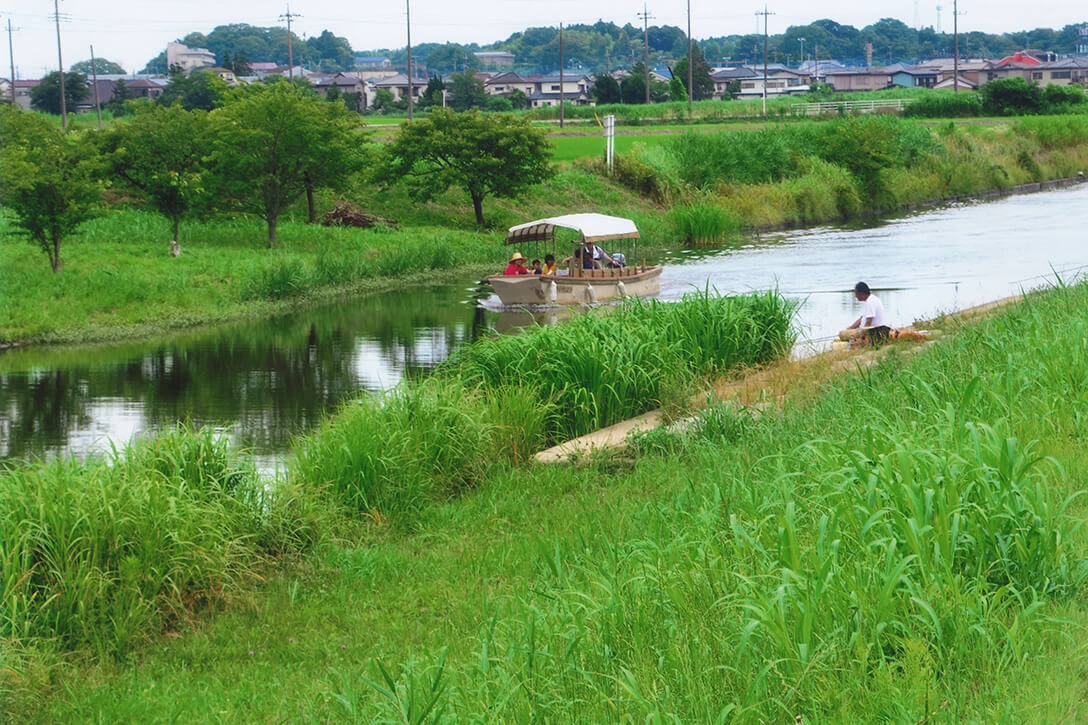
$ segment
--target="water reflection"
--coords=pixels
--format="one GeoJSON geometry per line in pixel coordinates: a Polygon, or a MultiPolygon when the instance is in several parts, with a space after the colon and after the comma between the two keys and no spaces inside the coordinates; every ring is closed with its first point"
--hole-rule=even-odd
{"type": "MultiPolygon", "coordinates": [[[[496,310],[482,301],[489,293],[474,280],[445,278],[442,284],[353,300],[271,320],[226,326],[182,336],[112,345],[15,349],[0,353],[0,457],[18,458],[70,452],[80,456],[113,440],[122,444],[138,432],[172,426],[179,420],[226,429],[261,460],[274,460],[288,448],[292,435],[311,429],[330,409],[364,389],[378,391],[434,368],[459,346],[485,335],[508,333],[523,325],[563,321],[571,310],[496,310]]],[[[693,289],[741,292],[775,287],[803,301],[799,319],[807,338],[821,339],[834,334],[861,313],[851,288],[861,278],[882,298],[891,322],[899,324],[995,299],[1041,283],[1054,269],[1073,276],[1086,262],[1077,209],[1088,207],[1088,186],[851,225],[766,234],[728,249],[677,250],[667,256],[661,296],[672,300],[693,289]]]]}

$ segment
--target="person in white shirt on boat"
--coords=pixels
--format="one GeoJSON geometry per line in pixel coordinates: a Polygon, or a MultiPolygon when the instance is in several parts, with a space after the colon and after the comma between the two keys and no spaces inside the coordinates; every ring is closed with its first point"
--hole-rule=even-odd
{"type": "Polygon", "coordinates": [[[868,285],[864,282],[858,282],[854,289],[855,298],[863,303],[862,314],[847,329],[855,341],[863,334],[869,344],[879,344],[888,340],[891,329],[887,324],[883,305],[879,298],[872,293],[868,285]]]}
{"type": "Polygon", "coordinates": [[[612,258],[602,249],[592,241],[586,239],[581,251],[582,265],[583,269],[603,269],[606,262],[611,266],[616,266],[612,258]]]}

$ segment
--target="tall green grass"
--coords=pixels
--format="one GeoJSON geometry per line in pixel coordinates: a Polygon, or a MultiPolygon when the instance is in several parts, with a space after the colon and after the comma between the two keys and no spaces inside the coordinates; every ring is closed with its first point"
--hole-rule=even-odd
{"type": "Polygon", "coordinates": [[[711,201],[696,201],[687,205],[674,207],[670,212],[679,239],[690,244],[711,244],[721,242],[740,231],[740,225],[736,219],[725,210],[711,201]]]}
{"type": "Polygon", "coordinates": [[[319,534],[321,516],[289,486],[267,491],[251,463],[231,452],[224,440],[211,432],[182,429],[133,443],[107,457],[81,463],[71,460],[13,466],[0,472],[0,636],[14,643],[88,649],[101,656],[118,655],[191,617],[196,609],[229,598],[233,592],[251,587],[257,569],[270,556],[306,549],[319,534]]]}
{"type": "Polygon", "coordinates": [[[498,466],[523,462],[546,445],[572,438],[667,404],[685,403],[695,379],[717,372],[758,365],[787,354],[796,339],[792,324],[795,304],[775,292],[737,297],[715,297],[707,293],[692,295],[677,303],[631,301],[608,314],[584,314],[560,326],[536,327],[515,335],[479,342],[459,350],[432,378],[404,385],[384,398],[368,397],[343,407],[322,430],[299,441],[292,473],[301,486],[328,486],[339,500],[357,510],[411,525],[425,507],[477,484],[498,466]]]}

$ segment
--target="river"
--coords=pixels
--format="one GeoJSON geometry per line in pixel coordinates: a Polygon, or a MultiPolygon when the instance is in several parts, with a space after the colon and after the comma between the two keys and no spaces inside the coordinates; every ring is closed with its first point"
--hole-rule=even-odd
{"type": "MultiPolygon", "coordinates": [[[[71,454],[78,457],[184,421],[228,431],[267,471],[278,467],[294,436],[312,429],[331,410],[363,389],[376,392],[438,365],[459,345],[530,321],[528,314],[501,312],[477,280],[443,276],[442,283],[352,300],[265,321],[223,326],[182,335],[117,344],[17,348],[0,353],[0,458],[19,459],[71,454]]],[[[802,301],[798,321],[804,338],[817,346],[858,317],[860,307],[851,294],[854,281],[865,280],[880,297],[893,324],[900,325],[1000,298],[1054,281],[1056,273],[1070,280],[1088,264],[1083,225],[1088,209],[1088,184],[1073,188],[948,207],[856,223],[756,235],[730,248],[676,250],[667,254],[660,298],[674,300],[690,290],[709,287],[723,294],[775,288],[802,301]]],[[[544,323],[563,316],[561,311],[543,313],[544,323]]]]}

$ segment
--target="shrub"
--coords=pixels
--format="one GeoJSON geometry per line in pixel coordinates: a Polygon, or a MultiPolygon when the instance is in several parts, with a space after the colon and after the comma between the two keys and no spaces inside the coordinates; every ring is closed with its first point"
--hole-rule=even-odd
{"type": "Polygon", "coordinates": [[[951,92],[934,91],[929,95],[919,98],[905,107],[902,115],[906,117],[929,118],[941,118],[974,117],[982,115],[983,109],[982,101],[976,93],[968,92],[955,93],[951,92]]]}
{"type": "Polygon", "coordinates": [[[1043,110],[1044,96],[1041,88],[1021,77],[994,80],[982,85],[979,91],[985,113],[989,115],[998,115],[1002,116],[1036,114],[1043,110]]]}

